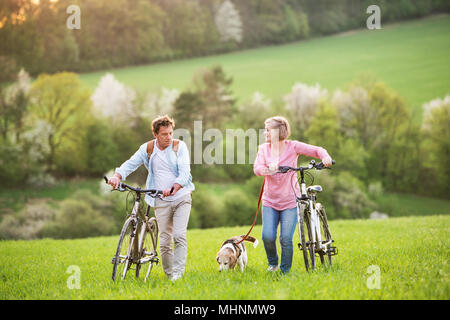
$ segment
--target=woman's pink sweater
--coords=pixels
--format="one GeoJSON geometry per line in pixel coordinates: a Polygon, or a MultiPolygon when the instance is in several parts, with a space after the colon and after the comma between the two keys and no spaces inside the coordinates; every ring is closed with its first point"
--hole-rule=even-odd
{"type": "MultiPolygon", "coordinates": [[[[328,156],[327,151],[323,148],[296,141],[286,140],[286,147],[284,151],[280,156],[278,160],[272,157],[269,143],[264,143],[258,147],[258,151],[254,165],[254,173],[259,176],[264,176],[263,170],[267,168],[271,162],[277,162],[279,166],[286,166],[297,167],[297,160],[299,155],[304,155],[317,158],[321,160],[328,156]]],[[[262,197],[263,205],[279,210],[290,209],[296,207],[296,195],[300,195],[300,191],[298,183],[296,179],[296,172],[289,172],[287,173],[278,173],[271,175],[266,175],[265,180],[264,192],[262,197]]]]}

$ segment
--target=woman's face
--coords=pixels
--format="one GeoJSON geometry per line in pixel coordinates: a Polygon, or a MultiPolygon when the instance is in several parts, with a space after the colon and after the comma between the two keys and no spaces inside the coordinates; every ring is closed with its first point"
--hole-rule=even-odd
{"type": "Polygon", "coordinates": [[[277,142],[280,141],[279,136],[279,129],[275,129],[271,127],[268,124],[267,126],[266,124],[264,133],[267,142],[270,143],[277,141],[277,142]]]}

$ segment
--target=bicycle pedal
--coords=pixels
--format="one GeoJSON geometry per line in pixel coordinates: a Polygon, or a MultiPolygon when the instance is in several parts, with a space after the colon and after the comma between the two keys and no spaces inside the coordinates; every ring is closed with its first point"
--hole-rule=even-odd
{"type": "Polygon", "coordinates": [[[336,247],[330,247],[329,252],[330,255],[333,256],[338,254],[338,248],[336,247]]]}
{"type": "Polygon", "coordinates": [[[153,262],[151,263],[155,263],[158,264],[159,262],[159,258],[155,257],[151,260],[153,262]]]}

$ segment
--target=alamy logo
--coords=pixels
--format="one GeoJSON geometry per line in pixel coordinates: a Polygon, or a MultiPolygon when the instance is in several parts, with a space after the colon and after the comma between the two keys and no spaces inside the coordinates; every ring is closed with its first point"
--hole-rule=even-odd
{"type": "Polygon", "coordinates": [[[71,274],[68,278],[67,281],[67,285],[68,289],[80,289],[81,287],[81,281],[80,283],[81,277],[81,269],[76,265],[72,265],[67,268],[66,273],[71,274]]]}
{"type": "Polygon", "coordinates": [[[72,30],[75,29],[80,29],[81,27],[81,10],[79,6],[77,5],[71,5],[67,7],[66,12],[66,13],[71,15],[67,18],[66,23],[67,28],[72,30]]]}
{"type": "Polygon", "coordinates": [[[371,30],[377,29],[381,29],[381,10],[379,6],[377,5],[371,5],[367,8],[366,13],[371,14],[368,18],[366,22],[367,28],[371,30]]]}
{"type": "Polygon", "coordinates": [[[376,265],[372,265],[367,268],[366,272],[369,276],[366,283],[368,289],[372,290],[373,289],[380,289],[381,287],[381,274],[380,267],[376,265]]]}

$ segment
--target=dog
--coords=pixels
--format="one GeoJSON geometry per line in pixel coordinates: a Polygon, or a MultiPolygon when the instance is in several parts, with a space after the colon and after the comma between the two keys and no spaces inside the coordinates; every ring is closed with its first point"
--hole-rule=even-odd
{"type": "Polygon", "coordinates": [[[237,263],[239,266],[242,273],[244,271],[247,264],[247,254],[245,245],[243,241],[238,244],[236,244],[244,238],[246,242],[247,241],[252,242],[254,247],[258,246],[258,241],[256,238],[249,236],[242,235],[240,236],[235,236],[225,241],[222,245],[217,255],[216,259],[219,264],[219,271],[234,269],[237,263]]]}

